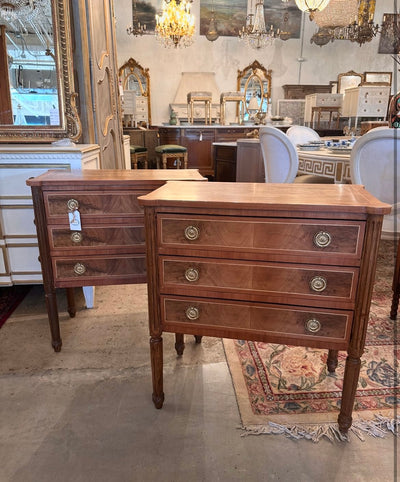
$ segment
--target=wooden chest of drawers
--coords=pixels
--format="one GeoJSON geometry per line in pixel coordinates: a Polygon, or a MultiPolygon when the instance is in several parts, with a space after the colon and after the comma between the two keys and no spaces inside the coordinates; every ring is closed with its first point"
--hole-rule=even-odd
{"type": "Polygon", "coordinates": [[[226,183],[184,183],[170,183],[138,200],[145,208],[145,222],[148,245],[147,257],[149,292],[149,315],[153,380],[153,400],[157,408],[161,408],[164,398],[162,382],[162,331],[184,333],[308,346],[330,349],[329,360],[337,356],[337,350],[348,350],[339,427],[345,433],[351,425],[351,416],[368,319],[369,308],[383,215],[391,209],[374,198],[359,185],[321,185],[226,183]]]}
{"type": "Polygon", "coordinates": [[[138,197],[148,193],[170,180],[206,180],[195,170],[141,170],[133,171],[111,170],[91,170],[87,171],[66,172],[50,171],[37,177],[28,180],[26,184],[31,185],[45,293],[48,301],[47,305],[53,345],[55,351],[60,351],[61,345],[55,289],[85,286],[138,283],[146,282],[145,240],[143,210],[138,201],[138,197]],[[77,213],[81,216],[81,230],[70,230],[69,213],[77,213]]]}

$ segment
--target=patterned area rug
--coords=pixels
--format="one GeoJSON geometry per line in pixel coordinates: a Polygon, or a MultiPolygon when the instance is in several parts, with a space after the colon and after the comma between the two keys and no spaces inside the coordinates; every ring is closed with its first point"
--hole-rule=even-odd
{"type": "MultiPolygon", "coordinates": [[[[296,438],[306,438],[316,441],[323,437],[343,439],[337,427],[337,417],[339,413],[346,352],[339,352],[339,363],[335,374],[330,374],[326,369],[327,350],[224,339],[224,345],[228,363],[231,373],[242,421],[243,435],[269,433],[277,433],[296,438]]],[[[392,293],[391,289],[395,254],[393,241],[382,241],[380,246],[376,278],[372,300],[366,347],[364,353],[353,415],[352,432],[362,439],[364,433],[376,436],[383,436],[389,431],[397,434],[400,427],[400,419],[397,415],[397,406],[400,402],[398,363],[400,358],[400,351],[397,345],[400,323],[389,318],[392,293]]]]}
{"type": "Polygon", "coordinates": [[[2,326],[24,298],[29,291],[31,287],[27,285],[12,285],[14,286],[0,287],[0,329],[2,326]]]}

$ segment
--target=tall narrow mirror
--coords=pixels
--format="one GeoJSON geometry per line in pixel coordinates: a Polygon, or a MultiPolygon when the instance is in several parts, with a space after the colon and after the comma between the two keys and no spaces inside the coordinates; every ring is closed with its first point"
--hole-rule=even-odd
{"type": "Polygon", "coordinates": [[[5,67],[0,70],[0,140],[15,142],[45,142],[67,137],[77,140],[80,136],[80,124],[75,105],[76,94],[73,92],[72,61],[68,0],[8,0],[0,3],[0,59],[5,67]]]}

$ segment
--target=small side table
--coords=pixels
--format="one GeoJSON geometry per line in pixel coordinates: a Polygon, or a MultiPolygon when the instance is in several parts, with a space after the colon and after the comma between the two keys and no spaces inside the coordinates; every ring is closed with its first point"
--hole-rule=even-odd
{"type": "Polygon", "coordinates": [[[234,102],[239,103],[239,123],[243,122],[244,116],[244,108],[245,98],[244,93],[240,92],[225,92],[221,93],[220,100],[220,107],[221,125],[225,125],[226,102],[234,102]]]}
{"type": "Polygon", "coordinates": [[[212,121],[211,112],[212,92],[189,92],[187,95],[188,120],[192,125],[194,121],[194,102],[205,102],[205,111],[204,115],[205,119],[205,124],[211,124],[212,121]]]}
{"type": "Polygon", "coordinates": [[[340,115],[340,106],[314,106],[316,107],[312,107],[311,122],[311,123],[314,128],[314,114],[316,113],[318,114],[317,119],[317,123],[316,128],[320,128],[321,113],[324,112],[329,112],[329,128],[331,128],[331,124],[333,119],[333,113],[336,112],[337,114],[336,123],[334,128],[339,129],[340,115]]]}

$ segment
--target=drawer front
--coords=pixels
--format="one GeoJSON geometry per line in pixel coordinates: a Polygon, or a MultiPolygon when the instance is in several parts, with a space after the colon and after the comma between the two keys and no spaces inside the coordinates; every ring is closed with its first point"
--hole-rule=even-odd
{"type": "Polygon", "coordinates": [[[146,194],[149,190],[143,190],[132,192],[119,192],[116,194],[94,191],[89,193],[85,192],[76,191],[72,193],[56,193],[52,192],[44,194],[47,215],[50,222],[54,222],[58,218],[62,217],[68,224],[68,213],[74,209],[78,209],[81,215],[82,219],[86,216],[95,216],[100,218],[99,222],[106,218],[108,223],[112,217],[122,217],[141,214],[142,216],[143,210],[139,204],[137,198],[142,195],[146,194]]]}
{"type": "Polygon", "coordinates": [[[170,249],[179,249],[178,254],[185,255],[185,251],[218,251],[218,257],[227,257],[227,251],[241,253],[242,258],[251,259],[258,255],[275,255],[274,259],[295,260],[306,262],[313,260],[318,263],[330,264],[333,259],[343,264],[344,259],[349,263],[357,265],[360,259],[365,227],[363,222],[331,221],[332,222],[285,219],[258,220],[253,218],[213,218],[205,216],[188,217],[184,216],[160,215],[158,219],[159,241],[160,251],[166,253],[170,249]]]}
{"type": "Polygon", "coordinates": [[[82,231],[72,231],[62,227],[48,226],[50,250],[78,250],[81,254],[83,250],[90,252],[90,250],[100,248],[125,249],[140,248],[144,253],[145,243],[144,225],[141,224],[137,225],[125,225],[89,226],[83,226],[82,231]]]}
{"type": "Polygon", "coordinates": [[[114,281],[120,281],[126,279],[126,283],[135,282],[135,278],[140,277],[144,278],[146,271],[146,267],[145,255],[134,255],[99,257],[52,258],[53,270],[56,284],[63,281],[71,281],[78,284],[71,284],[78,287],[80,282],[99,281],[103,284],[112,285],[114,281]]]}
{"type": "Polygon", "coordinates": [[[278,305],[258,304],[231,302],[224,302],[209,300],[200,301],[195,298],[161,297],[163,331],[167,331],[196,332],[196,327],[202,330],[210,328],[209,333],[215,332],[225,336],[241,338],[246,332],[251,331],[252,340],[261,338],[268,342],[280,339],[279,343],[290,342],[298,345],[308,339],[328,340],[342,343],[349,339],[353,315],[351,311],[334,311],[305,309],[301,307],[289,307],[278,305]],[[222,330],[230,330],[229,336],[222,330]]]}
{"type": "Polygon", "coordinates": [[[160,259],[160,289],[162,293],[219,298],[227,296],[231,298],[236,295],[236,299],[244,299],[254,301],[264,301],[291,304],[307,304],[314,303],[318,306],[353,309],[359,271],[355,268],[342,268],[294,265],[281,263],[243,262],[223,261],[216,259],[201,261],[188,258],[182,259],[167,258],[160,259]]]}

